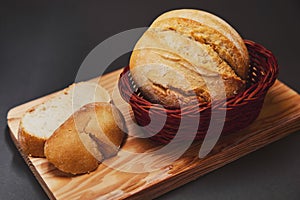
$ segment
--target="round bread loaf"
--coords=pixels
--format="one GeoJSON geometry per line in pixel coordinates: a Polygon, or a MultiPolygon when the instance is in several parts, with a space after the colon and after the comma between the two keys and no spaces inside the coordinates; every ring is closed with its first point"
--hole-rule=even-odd
{"type": "Polygon", "coordinates": [[[249,64],[249,58],[246,46],[238,33],[228,24],[223,20],[216,16],[203,11],[188,9],[181,9],[168,12],[158,17],[140,39],[137,43],[132,53],[130,60],[130,70],[134,83],[138,87],[145,98],[154,103],[159,103],[167,107],[173,107],[177,108],[183,105],[197,102],[210,102],[212,98],[217,99],[227,97],[231,97],[243,91],[245,87],[249,64]]]}

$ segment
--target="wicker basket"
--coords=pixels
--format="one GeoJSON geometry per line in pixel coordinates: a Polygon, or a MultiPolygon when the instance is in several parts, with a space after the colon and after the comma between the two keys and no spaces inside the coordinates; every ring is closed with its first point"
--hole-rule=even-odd
{"type": "MultiPolygon", "coordinates": [[[[168,143],[174,138],[178,130],[182,115],[188,118],[191,126],[185,123],[185,127],[180,127],[184,129],[185,134],[182,139],[192,139],[199,140],[204,138],[209,127],[211,116],[211,103],[205,103],[187,106],[180,109],[170,109],[164,108],[160,105],[151,103],[142,97],[139,92],[135,90],[132,85],[132,79],[128,76],[124,76],[124,74],[128,74],[129,67],[126,67],[120,76],[119,83],[119,88],[122,98],[131,105],[135,118],[138,124],[146,128],[145,134],[148,134],[150,138],[161,143],[168,143]],[[167,118],[163,128],[158,131],[158,127],[154,127],[156,123],[151,123],[151,126],[147,126],[150,122],[149,114],[151,114],[153,120],[164,120],[166,117],[161,117],[167,113],[167,118]],[[197,134],[190,134],[190,127],[195,126],[195,123],[198,123],[198,129],[197,134]]],[[[224,116],[219,118],[214,116],[215,121],[222,120],[223,126],[222,134],[233,133],[246,127],[254,121],[259,114],[262,107],[265,96],[268,90],[274,83],[278,75],[278,66],[277,61],[273,54],[263,46],[249,40],[245,40],[245,43],[248,49],[250,57],[250,68],[247,83],[247,89],[243,92],[234,97],[230,98],[225,101],[226,107],[226,117],[224,123],[224,116]]],[[[219,110],[224,112],[224,101],[215,101],[213,105],[217,112],[219,110]]]]}

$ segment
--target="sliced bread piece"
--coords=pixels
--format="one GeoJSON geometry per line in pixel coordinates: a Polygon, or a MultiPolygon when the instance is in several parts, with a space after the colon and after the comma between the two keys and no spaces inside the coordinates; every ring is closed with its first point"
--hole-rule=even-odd
{"type": "Polygon", "coordinates": [[[65,122],[71,115],[81,107],[89,103],[94,102],[110,102],[110,96],[106,90],[96,83],[88,82],[81,82],[76,84],[73,84],[64,90],[59,92],[53,97],[46,101],[28,110],[23,116],[20,122],[18,138],[22,149],[26,154],[36,157],[44,157],[44,144],[45,142],[61,124],[65,122]]]}
{"type": "Polygon", "coordinates": [[[45,145],[44,150],[46,158],[60,170],[66,173],[77,174],[87,173],[96,169],[98,165],[102,160],[116,155],[124,139],[124,132],[126,129],[124,118],[117,108],[109,103],[99,102],[85,105],[62,124],[46,142],[45,145]]]}

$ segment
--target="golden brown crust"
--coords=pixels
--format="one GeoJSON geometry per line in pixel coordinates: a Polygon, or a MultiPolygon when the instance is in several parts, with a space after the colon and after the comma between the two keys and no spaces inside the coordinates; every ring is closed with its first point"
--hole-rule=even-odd
{"type": "Polygon", "coordinates": [[[214,16],[201,11],[189,10],[180,10],[166,13],[156,19],[140,39],[137,43],[130,59],[130,69],[134,82],[140,89],[144,97],[153,102],[162,104],[168,107],[175,107],[197,101],[202,102],[206,102],[211,101],[212,97],[215,99],[229,97],[233,96],[245,89],[245,81],[248,71],[248,53],[242,39],[228,24],[214,16]],[[198,19],[202,17],[206,19],[198,19]]]}
{"type": "Polygon", "coordinates": [[[76,129],[74,129],[75,125],[73,118],[69,118],[60,128],[55,131],[53,135],[49,138],[45,144],[44,150],[46,157],[50,163],[54,164],[58,169],[64,172],[74,174],[80,174],[90,172],[94,170],[98,167],[98,160],[86,149],[81,140],[76,129]]]}
{"type": "Polygon", "coordinates": [[[99,124],[102,129],[103,132],[107,138],[111,143],[117,147],[120,147],[124,138],[124,134],[123,130],[121,130],[119,126],[126,131],[125,120],[124,118],[118,109],[114,106],[110,104],[95,104],[95,107],[99,124]]]}
{"type": "MultiPolygon", "coordinates": [[[[84,135],[88,134],[97,144],[100,151],[104,158],[108,158],[114,156],[118,151],[124,138],[124,134],[123,130],[126,131],[125,121],[122,115],[114,105],[107,103],[92,103],[84,106],[79,111],[74,114],[74,117],[78,131],[84,135]]],[[[84,145],[88,145],[84,140],[84,145]]]]}
{"type": "Polygon", "coordinates": [[[44,152],[44,145],[46,141],[46,139],[44,138],[34,136],[27,132],[23,127],[22,122],[20,122],[20,124],[18,134],[18,138],[22,151],[27,155],[29,155],[35,157],[45,157],[44,152]]]}
{"type": "Polygon", "coordinates": [[[60,170],[67,173],[76,174],[88,173],[96,169],[98,165],[102,160],[116,155],[123,141],[125,133],[117,126],[120,125],[125,127],[125,122],[123,117],[119,111],[111,104],[102,102],[98,102],[96,103],[91,103],[84,106],[78,111],[76,112],[56,130],[52,136],[46,141],[44,151],[47,159],[50,162],[60,170]]]}

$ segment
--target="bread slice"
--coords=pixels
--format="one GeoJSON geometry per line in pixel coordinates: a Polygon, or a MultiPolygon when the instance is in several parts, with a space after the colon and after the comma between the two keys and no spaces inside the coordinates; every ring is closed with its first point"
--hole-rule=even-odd
{"type": "Polygon", "coordinates": [[[46,142],[45,145],[44,150],[46,158],[60,170],[67,173],[76,174],[80,174],[90,172],[96,169],[98,165],[102,160],[116,155],[123,141],[126,129],[124,118],[117,108],[109,103],[99,102],[85,105],[62,124],[46,142]]]}
{"type": "Polygon", "coordinates": [[[73,84],[64,90],[59,92],[53,97],[46,101],[28,110],[23,116],[20,122],[18,137],[22,150],[27,154],[36,157],[44,157],[44,144],[45,142],[61,124],[65,122],[70,116],[82,106],[92,102],[110,102],[110,96],[106,90],[96,83],[88,82],[81,82],[76,84],[73,84]]]}

